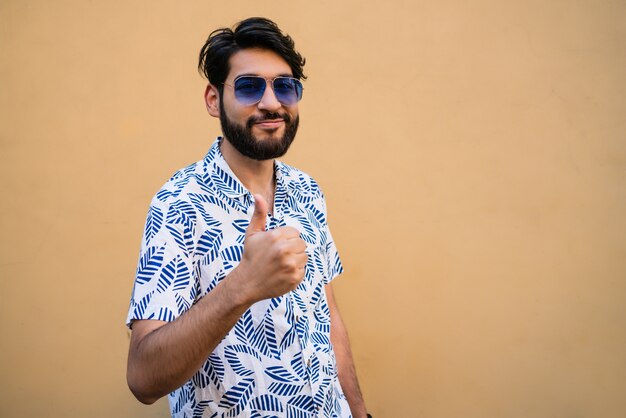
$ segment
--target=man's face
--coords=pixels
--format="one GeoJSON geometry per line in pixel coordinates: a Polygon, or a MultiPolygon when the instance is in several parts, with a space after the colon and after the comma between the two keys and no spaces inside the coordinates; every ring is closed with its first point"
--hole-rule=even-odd
{"type": "Polygon", "coordinates": [[[236,52],[230,59],[231,69],[223,87],[223,92],[220,98],[220,120],[224,136],[241,154],[256,160],[266,160],[280,157],[286,153],[296,134],[299,121],[297,103],[288,106],[278,102],[270,83],[266,87],[264,94],[258,103],[251,105],[241,104],[235,97],[233,89],[234,81],[242,75],[251,75],[263,77],[267,80],[271,80],[278,76],[292,76],[291,69],[285,60],[272,51],[259,49],[247,49],[236,52]]]}

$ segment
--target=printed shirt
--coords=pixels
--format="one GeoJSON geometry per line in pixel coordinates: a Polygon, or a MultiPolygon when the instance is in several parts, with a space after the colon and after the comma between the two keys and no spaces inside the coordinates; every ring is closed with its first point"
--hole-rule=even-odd
{"type": "MultiPolygon", "coordinates": [[[[266,229],[288,226],[297,228],[307,245],[308,262],[305,268],[305,277],[296,289],[280,297],[257,302],[246,311],[190,381],[168,395],[172,417],[350,417],[350,410],[338,380],[335,357],[330,340],[330,316],[324,286],[343,271],[327,222],[325,200],[316,182],[304,172],[275,161],[276,187],[273,215],[267,217],[266,229]]],[[[148,212],[127,322],[128,327],[137,318],[173,321],[214,288],[240,261],[243,253],[245,232],[254,211],[254,200],[226,163],[220,151],[218,138],[204,159],[176,173],[154,197],[148,212]]]]}

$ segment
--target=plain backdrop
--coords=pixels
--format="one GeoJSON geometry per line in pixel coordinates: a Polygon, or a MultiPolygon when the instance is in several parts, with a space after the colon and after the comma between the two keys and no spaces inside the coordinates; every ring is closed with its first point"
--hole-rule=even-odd
{"type": "Polygon", "coordinates": [[[219,122],[207,115],[202,98],[205,82],[196,71],[198,53],[210,31],[252,15],[268,16],[293,36],[308,64],[299,135],[284,161],[313,175],[327,194],[330,224],[347,272],[335,282],[335,290],[349,333],[366,402],[375,417],[475,418],[622,417],[626,408],[626,67],[626,1],[545,0],[515,1],[478,0],[298,1],[285,2],[1,0],[0,5],[0,399],[1,417],[167,417],[165,399],[148,408],[135,401],[126,386],[125,371],[129,333],[124,326],[147,208],[153,194],[177,170],[202,158],[219,132],[219,122]]]}

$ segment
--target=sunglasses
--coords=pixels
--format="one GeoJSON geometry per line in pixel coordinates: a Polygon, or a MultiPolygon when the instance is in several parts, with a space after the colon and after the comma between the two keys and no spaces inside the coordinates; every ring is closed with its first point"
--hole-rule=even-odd
{"type": "Polygon", "coordinates": [[[303,92],[303,86],[300,80],[292,77],[279,76],[269,80],[259,76],[241,76],[236,78],[233,85],[222,83],[233,88],[236,100],[245,105],[252,105],[260,102],[265,92],[268,83],[271,83],[276,98],[282,105],[291,106],[301,100],[303,92]]]}

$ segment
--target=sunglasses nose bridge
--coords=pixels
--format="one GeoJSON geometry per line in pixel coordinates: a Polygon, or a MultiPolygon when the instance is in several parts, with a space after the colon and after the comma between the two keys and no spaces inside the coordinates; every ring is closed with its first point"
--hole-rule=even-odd
{"type": "Polygon", "coordinates": [[[279,109],[283,105],[278,99],[274,90],[274,79],[265,79],[265,87],[263,91],[262,95],[257,105],[260,109],[275,110],[279,109]]]}

